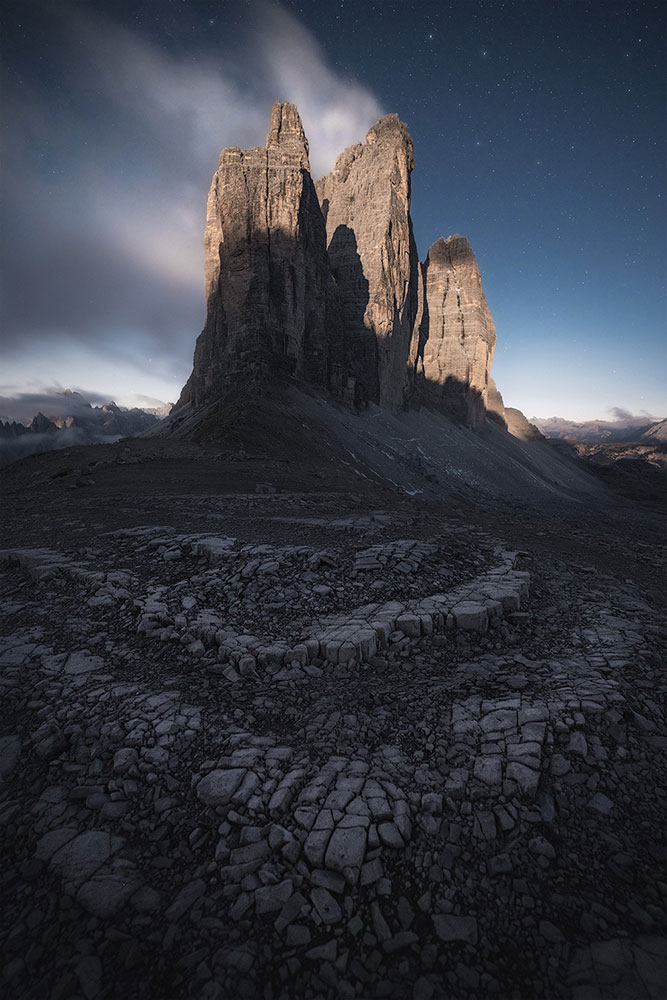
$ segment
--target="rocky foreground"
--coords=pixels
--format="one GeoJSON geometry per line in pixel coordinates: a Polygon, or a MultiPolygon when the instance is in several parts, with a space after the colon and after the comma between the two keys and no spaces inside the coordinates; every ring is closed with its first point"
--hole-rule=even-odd
{"type": "Polygon", "coordinates": [[[2,977],[13,998],[389,998],[663,998],[664,990],[665,681],[659,601],[664,554],[658,517],[612,501],[606,507],[555,500],[549,509],[516,504],[444,504],[347,479],[302,481],[286,466],[199,457],[175,475],[173,465],[145,462],[127,446],[113,468],[30,467],[32,474],[5,479],[2,575],[0,818],[3,840],[2,977]]]}

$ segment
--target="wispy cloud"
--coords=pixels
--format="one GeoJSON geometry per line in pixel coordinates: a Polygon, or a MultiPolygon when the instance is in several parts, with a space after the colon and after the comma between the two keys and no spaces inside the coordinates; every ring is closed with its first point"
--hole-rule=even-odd
{"type": "MultiPolygon", "coordinates": [[[[360,139],[382,110],[376,98],[355,81],[344,78],[329,65],[317,41],[294,16],[275,4],[258,3],[240,29],[203,48],[184,43],[171,52],[139,31],[90,11],[89,5],[57,5],[47,11],[57,31],[49,56],[58,84],[53,88],[40,79],[9,79],[5,87],[6,149],[12,149],[2,181],[7,202],[3,336],[9,355],[24,373],[38,344],[41,357],[51,358],[53,377],[67,384],[72,339],[81,344],[104,379],[113,369],[133,385],[108,384],[111,394],[138,392],[174,397],[173,382],[164,381],[164,388],[143,379],[152,358],[187,377],[195,339],[203,320],[203,229],[206,193],[222,147],[265,144],[270,108],[273,99],[291,100],[299,106],[309,138],[314,176],[328,171],[341,149],[360,139]]],[[[94,369],[89,381],[103,384],[94,369]]]]}
{"type": "Polygon", "coordinates": [[[640,414],[634,414],[629,410],[623,407],[615,406],[608,411],[613,417],[614,421],[622,423],[630,426],[635,424],[639,425],[650,421],[660,419],[643,410],[640,414]]]}

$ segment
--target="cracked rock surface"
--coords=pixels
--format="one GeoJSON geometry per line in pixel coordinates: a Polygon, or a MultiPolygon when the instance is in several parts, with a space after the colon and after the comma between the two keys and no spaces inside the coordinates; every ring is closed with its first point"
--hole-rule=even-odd
{"type": "Polygon", "coordinates": [[[339,998],[562,998],[566,1000],[657,1000],[664,996],[665,810],[664,629],[659,601],[664,555],[654,514],[555,502],[552,510],[471,503],[457,510],[385,489],[307,484],[265,465],[240,486],[233,465],[201,463],[201,474],[165,490],[156,464],[147,490],[137,490],[131,466],[116,467],[112,478],[70,492],[66,477],[7,494],[0,561],[2,639],[0,643],[0,827],[2,838],[2,973],[4,988],[14,998],[339,998]]]}

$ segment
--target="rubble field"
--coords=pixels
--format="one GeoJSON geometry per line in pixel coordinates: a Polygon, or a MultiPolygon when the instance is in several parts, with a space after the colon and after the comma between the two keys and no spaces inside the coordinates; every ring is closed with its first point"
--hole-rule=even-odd
{"type": "Polygon", "coordinates": [[[367,484],[294,482],[264,469],[239,483],[231,466],[221,488],[218,461],[215,475],[174,492],[156,466],[152,491],[133,492],[131,464],[98,481],[77,471],[12,486],[5,494],[0,569],[2,638],[0,642],[0,825],[2,840],[2,976],[7,997],[70,1000],[98,998],[325,998],[662,1000],[665,988],[665,809],[664,626],[659,601],[665,553],[657,513],[556,501],[548,513],[514,503],[442,504],[367,484]]]}

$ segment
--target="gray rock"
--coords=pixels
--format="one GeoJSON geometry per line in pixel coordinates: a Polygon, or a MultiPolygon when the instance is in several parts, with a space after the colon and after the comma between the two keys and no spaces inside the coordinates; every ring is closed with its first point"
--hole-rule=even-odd
{"type": "Polygon", "coordinates": [[[596,792],[588,803],[588,808],[602,815],[608,815],[614,807],[613,801],[607,796],[600,792],[596,792]]]}
{"type": "Polygon", "coordinates": [[[77,901],[92,915],[105,920],[109,919],[122,909],[130,898],[137,892],[140,883],[134,865],[128,864],[109,869],[101,868],[87,881],[82,884],[77,893],[77,901]]]}
{"type": "Polygon", "coordinates": [[[291,879],[287,879],[279,883],[265,886],[255,890],[255,908],[258,915],[273,912],[281,909],[291,896],[293,892],[293,884],[291,879]]]}
{"type": "Polygon", "coordinates": [[[129,748],[125,747],[120,749],[115,753],[113,761],[113,768],[116,773],[126,773],[129,769],[137,764],[138,760],[138,752],[133,748],[129,748]]]}
{"type": "Polygon", "coordinates": [[[206,883],[201,879],[195,879],[187,885],[183,887],[165,913],[165,919],[171,922],[178,921],[183,915],[204,893],[206,889],[206,883]]]}
{"type": "Polygon", "coordinates": [[[327,867],[344,874],[347,868],[358,869],[363,862],[366,848],[366,830],[362,827],[338,828],[332,834],[326,851],[325,862],[327,867]]]}
{"type": "Polygon", "coordinates": [[[122,840],[104,831],[90,830],[74,837],[58,849],[51,857],[51,864],[60,870],[66,884],[76,886],[90,878],[111,856],[122,845],[122,840]]]}
{"type": "Polygon", "coordinates": [[[0,778],[5,775],[9,774],[14,768],[19,760],[21,748],[20,740],[17,735],[11,735],[0,738],[0,778]]]}
{"type": "Polygon", "coordinates": [[[93,1000],[102,995],[102,964],[99,958],[93,955],[86,955],[79,960],[76,966],[76,974],[86,1000],[93,1000]]]}
{"type": "Polygon", "coordinates": [[[342,918],[342,910],[334,898],[327,890],[322,887],[316,887],[311,892],[311,899],[316,910],[323,922],[327,924],[331,924],[338,923],[342,918]]]}
{"type": "Polygon", "coordinates": [[[477,921],[474,917],[448,915],[433,915],[433,922],[436,933],[439,939],[444,942],[463,941],[473,945],[477,944],[478,936],[477,921]]]}
{"type": "Polygon", "coordinates": [[[197,796],[204,804],[213,807],[227,805],[231,800],[234,793],[241,783],[246,772],[245,769],[232,768],[227,770],[214,770],[202,778],[197,785],[197,796]]]}

